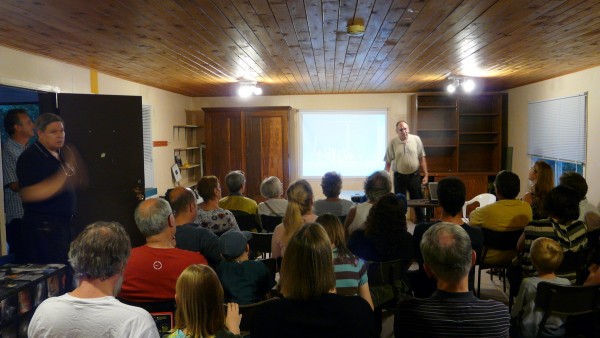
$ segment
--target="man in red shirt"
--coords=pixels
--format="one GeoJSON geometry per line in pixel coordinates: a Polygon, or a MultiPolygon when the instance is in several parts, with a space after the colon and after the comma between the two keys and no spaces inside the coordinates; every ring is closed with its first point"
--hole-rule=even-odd
{"type": "Polygon", "coordinates": [[[183,250],[175,247],[175,237],[176,227],[174,217],[169,203],[163,199],[149,199],[140,203],[135,212],[135,221],[142,234],[146,239],[146,245],[133,249],[125,270],[123,283],[119,297],[129,301],[141,302],[150,301],[172,300],[175,296],[175,288],[176,280],[184,269],[193,264],[207,264],[206,260],[200,253],[183,250]]]}

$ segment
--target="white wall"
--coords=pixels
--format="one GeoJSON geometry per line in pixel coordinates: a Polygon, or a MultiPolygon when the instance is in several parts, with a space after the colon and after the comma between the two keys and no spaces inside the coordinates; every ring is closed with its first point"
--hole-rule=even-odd
{"type": "MultiPolygon", "coordinates": [[[[160,194],[164,193],[166,189],[173,186],[173,182],[170,167],[174,163],[173,154],[173,148],[178,145],[173,140],[173,125],[186,123],[186,114],[185,110],[191,107],[192,99],[189,97],[148,86],[121,79],[100,73],[98,77],[98,86],[99,94],[129,95],[142,96],[142,104],[152,105],[152,140],[165,140],[169,142],[168,147],[158,147],[153,149],[155,183],[160,194]]],[[[29,54],[0,46],[0,84],[31,86],[47,86],[58,87],[62,93],[78,93],[91,94],[90,70],[85,68],[50,59],[29,54]]],[[[69,132],[67,128],[67,140],[69,132]]]]}
{"type": "MultiPolygon", "coordinates": [[[[587,161],[585,169],[585,175],[589,188],[587,197],[592,204],[597,205],[600,200],[600,164],[600,152],[596,147],[600,142],[600,99],[600,67],[594,68],[540,82],[508,90],[509,97],[508,122],[508,145],[513,147],[513,171],[518,174],[521,179],[521,196],[528,187],[527,176],[530,165],[530,161],[527,155],[527,124],[528,102],[575,95],[584,92],[588,92],[587,143],[587,161]]],[[[553,130],[548,130],[547,133],[553,133],[553,130]]],[[[557,130],[562,126],[556,125],[557,130]]]]}
{"type": "MultiPolygon", "coordinates": [[[[246,99],[234,97],[193,98],[193,109],[199,109],[203,107],[239,107],[262,106],[290,106],[296,110],[311,109],[337,110],[344,109],[388,109],[388,139],[395,137],[395,123],[399,120],[407,120],[410,94],[392,93],[393,94],[334,94],[312,95],[266,96],[251,97],[246,99]]],[[[298,143],[295,133],[297,122],[297,113],[293,113],[290,122],[290,171],[290,178],[292,182],[298,178],[298,143]]],[[[364,178],[359,179],[343,179],[343,190],[355,190],[362,191],[364,178]]],[[[313,189],[316,198],[323,198],[319,180],[309,180],[313,189]]],[[[381,169],[384,169],[384,163],[382,158],[381,169]]]]}

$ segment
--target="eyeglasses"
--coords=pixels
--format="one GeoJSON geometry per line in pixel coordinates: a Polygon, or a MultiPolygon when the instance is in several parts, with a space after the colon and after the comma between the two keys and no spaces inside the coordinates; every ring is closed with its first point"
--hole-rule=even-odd
{"type": "Polygon", "coordinates": [[[399,128],[396,130],[401,131],[406,131],[409,129],[407,128],[399,128]]]}

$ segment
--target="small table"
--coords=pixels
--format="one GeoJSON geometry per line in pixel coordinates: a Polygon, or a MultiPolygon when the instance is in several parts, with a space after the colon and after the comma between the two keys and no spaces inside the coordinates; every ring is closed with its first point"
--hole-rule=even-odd
{"type": "Polygon", "coordinates": [[[407,201],[408,207],[417,208],[425,208],[426,210],[424,217],[425,215],[425,220],[426,222],[430,222],[432,217],[434,216],[434,210],[435,208],[440,206],[438,202],[437,201],[433,202],[429,199],[411,199],[407,201]]]}

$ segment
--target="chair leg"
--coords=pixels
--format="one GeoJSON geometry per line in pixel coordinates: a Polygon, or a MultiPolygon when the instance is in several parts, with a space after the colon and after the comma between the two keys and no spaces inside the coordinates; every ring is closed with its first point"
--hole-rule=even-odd
{"type": "Polygon", "coordinates": [[[477,297],[480,298],[480,294],[481,280],[481,267],[479,264],[478,269],[478,280],[477,293],[477,297]]]}

